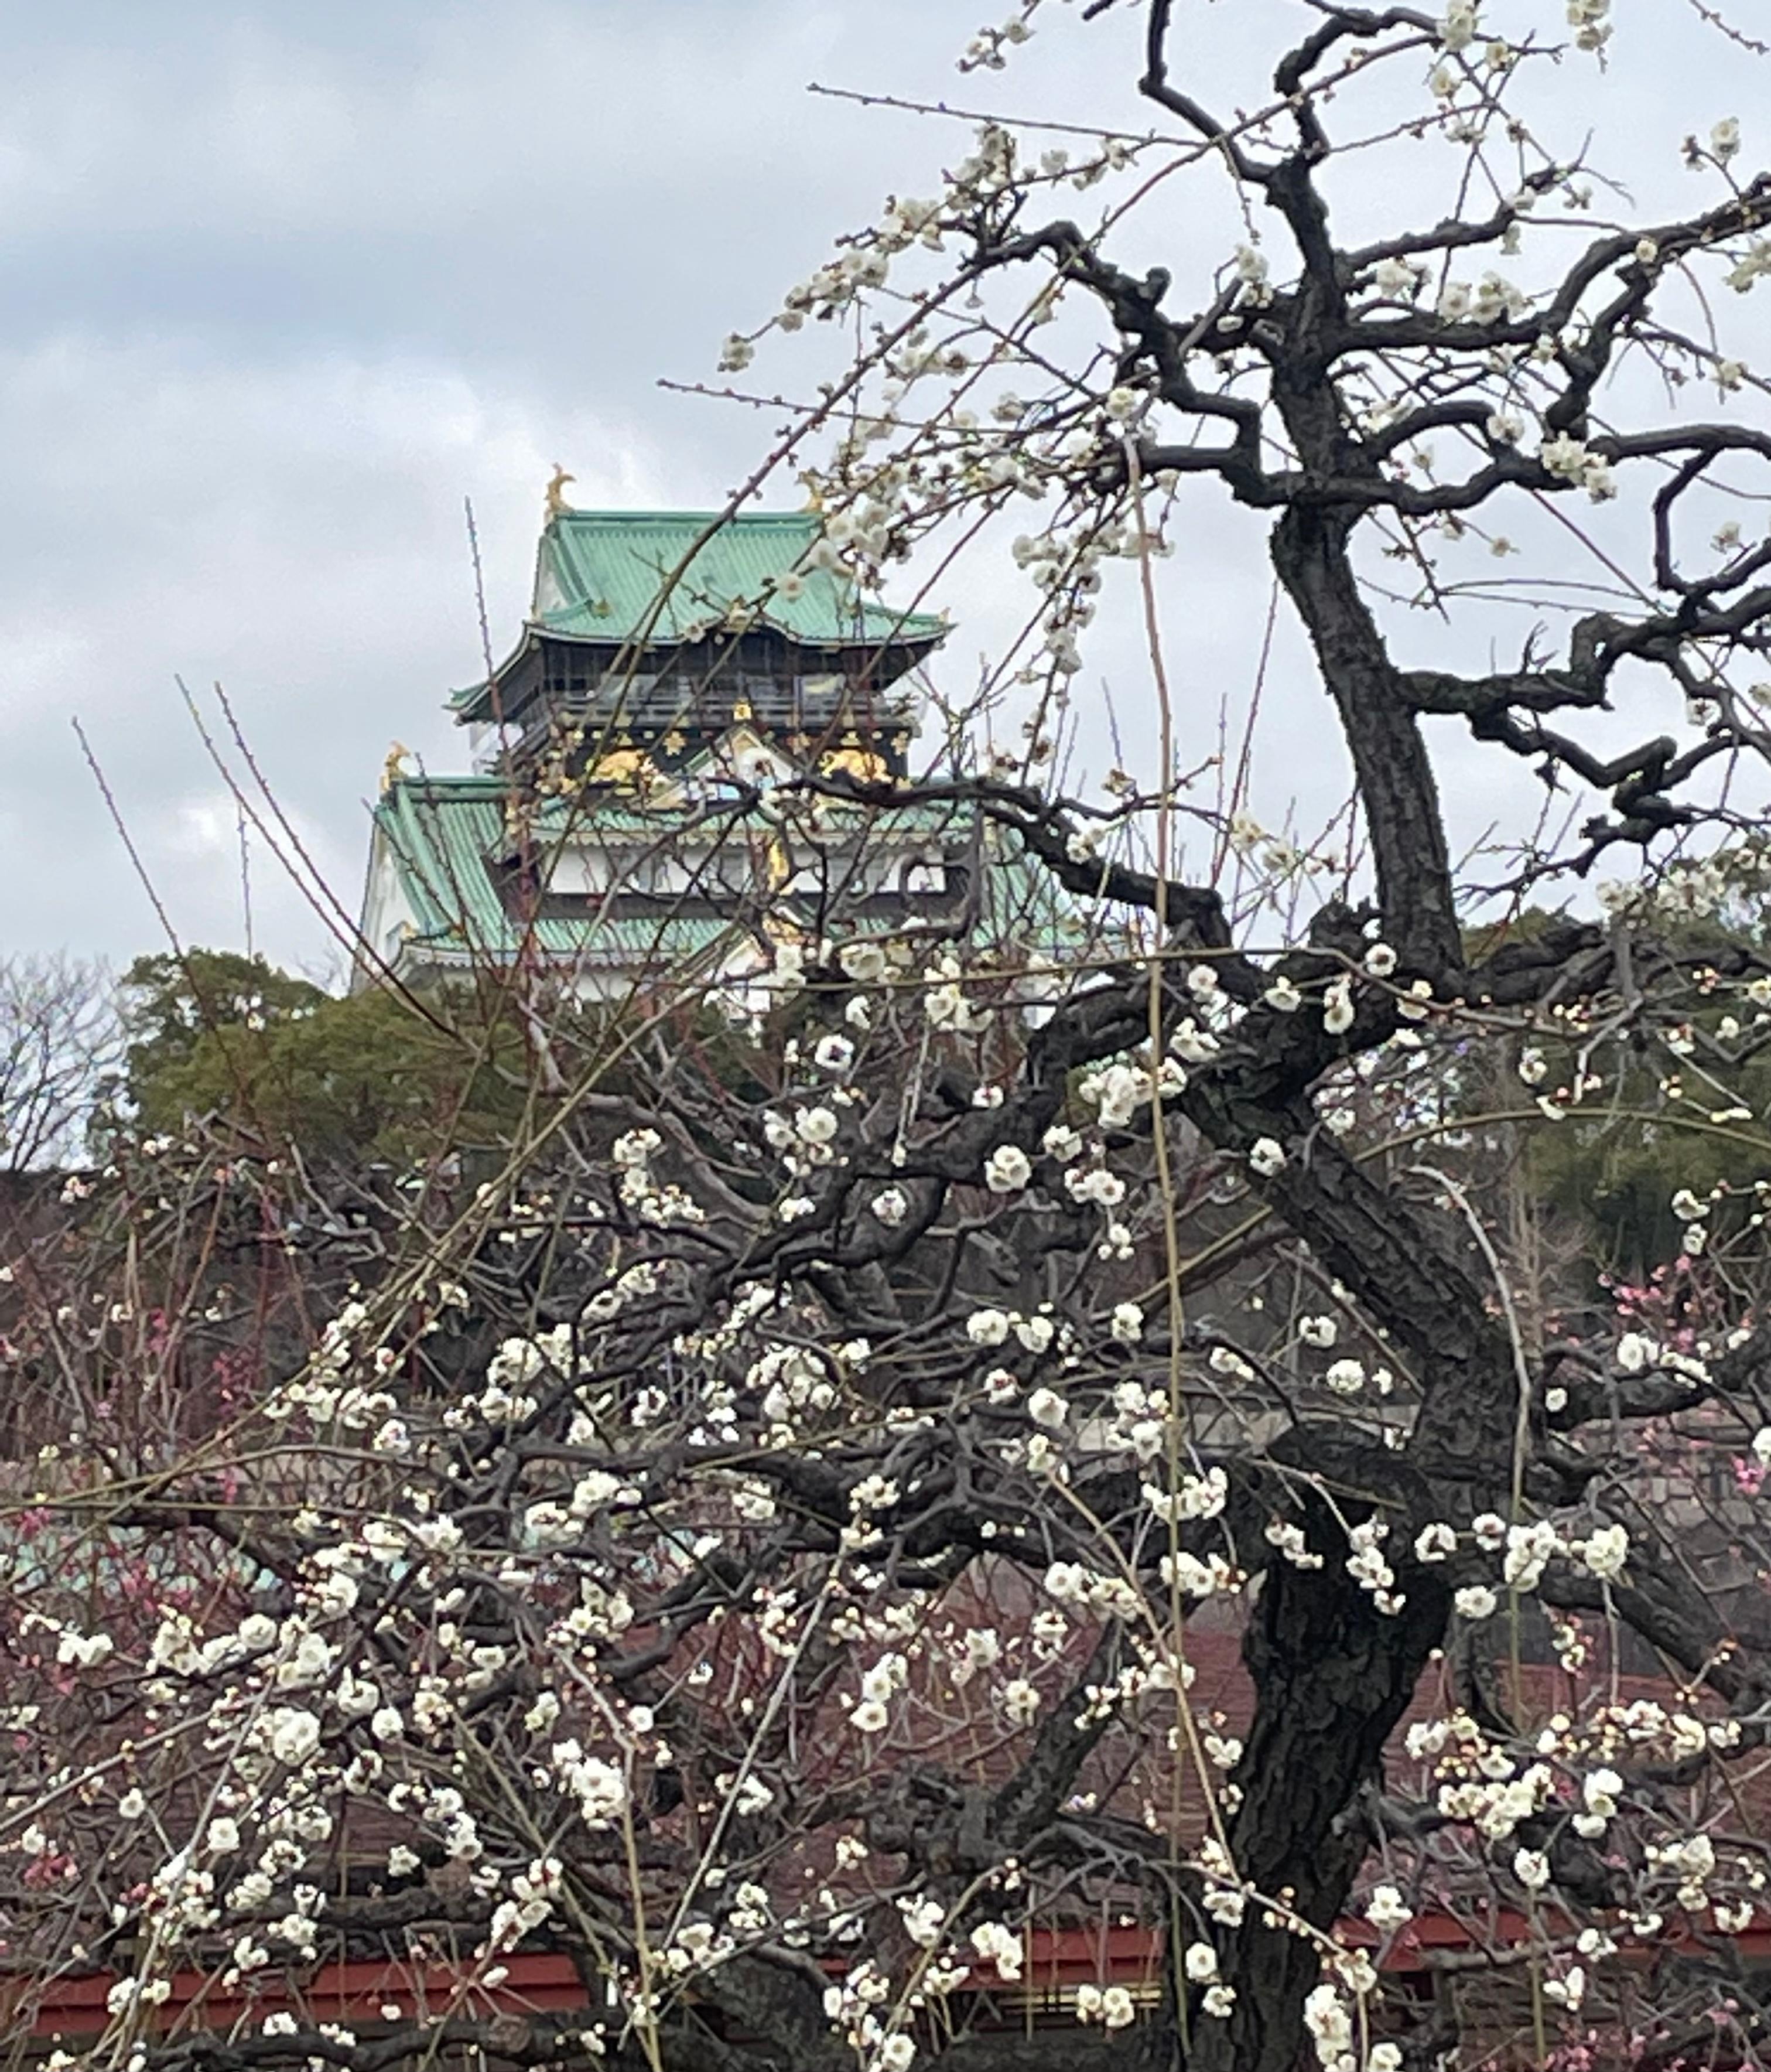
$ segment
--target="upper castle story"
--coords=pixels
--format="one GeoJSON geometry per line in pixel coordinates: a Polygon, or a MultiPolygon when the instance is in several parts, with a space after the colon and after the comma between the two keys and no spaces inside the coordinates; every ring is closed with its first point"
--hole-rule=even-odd
{"type": "Polygon", "coordinates": [[[738,513],[574,511],[563,507],[555,490],[539,545],[531,609],[516,648],[488,677],[451,699],[457,717],[470,729],[479,766],[551,779],[643,788],[702,764],[735,734],[762,739],[793,765],[877,779],[903,775],[918,717],[911,675],[946,635],[945,619],[864,600],[838,565],[816,512],[738,513]]]}

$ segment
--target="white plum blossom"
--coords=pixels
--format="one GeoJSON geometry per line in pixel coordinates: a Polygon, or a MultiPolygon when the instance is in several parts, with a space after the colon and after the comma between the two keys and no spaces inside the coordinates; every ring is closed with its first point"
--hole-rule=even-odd
{"type": "Polygon", "coordinates": [[[1524,1593],[1535,1589],[1550,1559],[1562,1548],[1563,1543],[1553,1524],[1545,1519],[1508,1527],[1502,1568],[1503,1579],[1510,1588],[1524,1593]]]}
{"type": "Polygon", "coordinates": [[[1026,1316],[1016,1312],[1012,1319],[1013,1334],[1019,1343],[1029,1352],[1043,1353],[1050,1348],[1056,1334],[1056,1327],[1050,1316],[1041,1314],[1026,1316]]]}
{"type": "Polygon", "coordinates": [[[996,1147],[989,1155],[984,1167],[985,1184],[992,1192],[1007,1194],[1025,1188],[1031,1177],[1032,1166],[1027,1154],[1017,1146],[1006,1145],[996,1147]]]}
{"type": "Polygon", "coordinates": [[[807,1145],[826,1146],[834,1140],[839,1127],[837,1116],[830,1108],[821,1105],[816,1105],[799,1112],[795,1124],[797,1134],[807,1145]]]}
{"type": "Polygon", "coordinates": [[[1572,2014],[1578,2013],[1584,1999],[1585,1988],[1585,1972],[1581,1966],[1572,1964],[1560,1976],[1545,1979],[1543,1989],[1546,1997],[1563,2005],[1572,2014]]]}
{"type": "Polygon", "coordinates": [[[1574,29],[1577,48],[1594,53],[1601,51],[1613,34],[1613,26],[1608,19],[1613,0],[1567,0],[1567,18],[1570,27],[1574,29]]]}
{"type": "Polygon", "coordinates": [[[1620,1338],[1616,1351],[1617,1365],[1625,1373],[1636,1373],[1644,1371],[1658,1359],[1658,1349],[1652,1340],[1641,1334],[1629,1331],[1620,1338]]]}
{"type": "Polygon", "coordinates": [[[1596,1529],[1584,1541],[1575,1543],[1572,1551],[1591,1573],[1604,1580],[1615,1580],[1621,1575],[1629,1556],[1629,1537],[1627,1528],[1621,1523],[1613,1523],[1596,1529]]]}
{"type": "Polygon", "coordinates": [[[1382,294],[1390,297],[1405,295],[1412,297],[1418,290],[1421,277],[1414,266],[1403,258],[1393,257],[1379,261],[1373,269],[1372,277],[1374,285],[1382,294]]]}
{"type": "Polygon", "coordinates": [[[304,1709],[286,1706],[273,1708],[265,1718],[263,1727],[270,1753],[277,1762],[294,1768],[306,1762],[318,1747],[321,1736],[321,1723],[313,1712],[304,1709]]]}
{"type": "Polygon", "coordinates": [[[1454,52],[1466,49],[1478,33],[1478,10],[1481,0],[1450,0],[1440,20],[1438,34],[1442,47],[1454,52]]]}
{"type": "Polygon", "coordinates": [[[1113,1984],[1103,1992],[1099,2017],[1107,2030],[1116,2030],[1129,2025],[1136,2020],[1136,2006],[1129,1990],[1123,1986],[1113,1984]]]}
{"type": "Polygon", "coordinates": [[[1336,1985],[1325,1981],[1312,1990],[1305,2000],[1305,2021],[1322,2065],[1331,2072],[1339,2072],[1343,2062],[1350,2066],[1356,2062],[1352,2054],[1354,2034],[1352,2021],[1336,1985]]]}
{"type": "Polygon", "coordinates": [[[1078,1132],[1066,1124],[1055,1124],[1046,1129],[1042,1141],[1042,1147],[1046,1154],[1062,1164],[1070,1164],[1080,1156],[1083,1148],[1083,1139],[1078,1132]]]}
{"type": "Polygon", "coordinates": [[[1581,1787],[1583,1812],[1576,1817],[1576,1824],[1580,1832],[1589,1839],[1596,1839],[1617,1814],[1619,1798],[1625,1788],[1623,1779],[1615,1770],[1602,1766],[1590,1772],[1583,1778],[1581,1787]]]}
{"type": "Polygon", "coordinates": [[[1025,1679],[1016,1678],[1002,1686],[1001,1698],[1003,1708],[1011,1722],[1021,1727],[1030,1724],[1038,1711],[1042,1701],[1038,1688],[1025,1679]]]}
{"type": "Polygon", "coordinates": [[[1197,1941],[1189,1944],[1184,1953],[1183,1962],[1185,1975],[1193,1982],[1203,1984],[1215,1978],[1218,1975],[1219,1965],[1216,1949],[1210,1943],[1197,1941]]]}
{"type": "Polygon", "coordinates": [[[1000,1922],[986,1922],[972,1929],[969,1938],[974,1952],[980,1961],[991,1963],[1005,1984],[1013,1984],[1021,1979],[1024,1961],[1024,1946],[1022,1935],[1000,1922]]]}
{"type": "Polygon", "coordinates": [[[855,1045],[848,1037],[835,1031],[823,1037],[814,1049],[815,1063],[822,1069],[834,1075],[848,1071],[855,1057],[855,1045]]]}
{"type": "Polygon", "coordinates": [[[1609,464],[1592,452],[1585,442],[1565,433],[1543,442],[1539,457],[1545,470],[1552,475],[1585,489],[1594,501],[1604,501],[1617,495],[1615,479],[1609,464]]]}
{"type": "Polygon", "coordinates": [[[1026,1400],[1027,1415],[1037,1424],[1053,1432],[1060,1429],[1065,1425],[1070,1405],[1064,1397],[1048,1387],[1042,1387],[1034,1390],[1026,1400]]]}
{"type": "Polygon", "coordinates": [[[889,965],[884,948],[877,942],[868,939],[857,939],[844,944],[838,952],[838,962],[844,975],[860,984],[876,984],[885,976],[889,965]]]}

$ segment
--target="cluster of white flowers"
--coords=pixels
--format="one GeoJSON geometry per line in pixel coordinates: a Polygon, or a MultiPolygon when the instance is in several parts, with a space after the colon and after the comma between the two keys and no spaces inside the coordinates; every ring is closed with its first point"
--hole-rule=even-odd
{"type": "Polygon", "coordinates": [[[1760,278],[1771,277],[1771,240],[1757,236],[1749,240],[1727,277],[1727,284],[1738,293],[1748,293],[1760,278]]]}
{"type": "Polygon", "coordinates": [[[1004,1145],[993,1149],[986,1160],[984,1175],[986,1186],[991,1192],[1005,1194],[1017,1193],[1025,1188],[1032,1177],[1032,1164],[1025,1152],[1013,1145],[1004,1145]]]}
{"type": "Polygon", "coordinates": [[[1264,1527],[1264,1538],[1290,1565],[1303,1569],[1319,1569],[1325,1565],[1325,1556],[1309,1548],[1303,1529],[1293,1522],[1282,1519],[1273,1519],[1264,1527]]]}
{"type": "Polygon", "coordinates": [[[1374,2044],[1362,2055],[1358,2048],[1354,2014],[1339,1986],[1326,1980],[1306,1996],[1304,2021],[1324,2072],[1399,2072],[1403,2061],[1399,2045],[1383,2041],[1374,2044]]]}
{"type": "Polygon", "coordinates": [[[830,1410],[836,1401],[838,1376],[825,1349],[777,1343],[768,1347],[750,1364],[743,1380],[746,1392],[758,1398],[762,1415],[770,1426],[790,1432],[807,1415],[820,1415],[830,1410]]]}
{"type": "Polygon", "coordinates": [[[971,1946],[979,1961],[992,1964],[999,1977],[1005,1985],[1017,1983],[1022,1976],[1025,1955],[1022,1935],[1000,1922],[986,1922],[974,1927],[970,1933],[971,1946]]]}
{"type": "Polygon", "coordinates": [[[1607,500],[1617,495],[1616,477],[1609,462],[1593,453],[1584,442],[1564,433],[1544,442],[1539,450],[1539,459],[1547,472],[1560,479],[1584,488],[1595,502],[1607,500]]]}
{"type": "Polygon", "coordinates": [[[621,1201],[638,1219],[662,1227],[705,1222],[705,1213],[686,1191],[674,1183],[659,1185],[651,1174],[651,1163],[661,1148],[662,1141],[656,1131],[647,1128],[627,1132],[614,1141],[610,1156],[615,1169],[617,1192],[621,1201]]]}
{"type": "Polygon", "coordinates": [[[871,1735],[883,1732],[890,1723],[890,1705],[896,1695],[905,1688],[908,1680],[908,1661],[901,1652],[889,1650],[864,1672],[860,1680],[860,1699],[849,1710],[849,1722],[861,1733],[871,1735]]]}
{"type": "Polygon", "coordinates": [[[1601,52],[1612,36],[1613,27],[1610,20],[1611,0],[1567,0],[1567,17],[1569,26],[1575,31],[1576,46],[1583,51],[1601,52]]]}
{"type": "Polygon", "coordinates": [[[557,1858],[549,1857],[532,1860],[527,1871],[512,1877],[508,1896],[496,1907],[491,1918],[486,1941],[477,1955],[482,1959],[512,1950],[527,1936],[547,1920],[562,1887],[562,1865],[557,1858]]]}
{"type": "Polygon", "coordinates": [[[1223,1467],[1214,1465],[1201,1475],[1182,1474],[1179,1487],[1173,1492],[1147,1482],[1144,1486],[1144,1498],[1158,1519],[1168,1523],[1210,1519],[1222,1514],[1228,1498],[1228,1478],[1223,1467]]]}
{"type": "Polygon", "coordinates": [[[1214,1552],[1202,1560],[1184,1549],[1161,1555],[1157,1568],[1163,1585],[1175,1589],[1182,1597],[1208,1597],[1219,1593],[1235,1594],[1241,1590],[1244,1579],[1241,1572],[1223,1555],[1214,1552]]]}
{"type": "Polygon", "coordinates": [[[1548,1764],[1539,1762],[1527,1765],[1515,1775],[1472,1778],[1440,1786],[1436,1798],[1437,1810],[1448,1819],[1469,1822],[1490,1840],[1505,1840],[1517,1827],[1555,1797],[1555,1774],[1548,1764]]]}
{"type": "Polygon", "coordinates": [[[559,1792],[575,1800],[581,1819],[591,1830],[605,1828],[620,1818],[629,1803],[627,1781],[623,1770],[600,1758],[586,1752],[575,1737],[555,1744],[551,1751],[551,1767],[559,1792]]]}
{"type": "MultiPolygon", "coordinates": [[[[1154,1087],[1152,1075],[1144,1065],[1124,1060],[1112,1060],[1082,1075],[1077,1083],[1078,1097],[1096,1108],[1100,1126],[1108,1129],[1123,1129],[1129,1124],[1138,1109],[1152,1100],[1154,1087]]],[[[1171,1090],[1178,1091],[1185,1085],[1184,1072],[1170,1075],[1171,1090]]]]}
{"type": "Polygon", "coordinates": [[[1029,1314],[984,1306],[971,1313],[966,1322],[966,1334],[973,1344],[984,1348],[1003,1346],[1012,1336],[1024,1350],[1036,1355],[1046,1353],[1057,1342],[1067,1346],[1070,1335],[1067,1325],[1063,1326],[1044,1310],[1029,1314]]]}
{"type": "Polygon", "coordinates": [[[1479,31],[1478,18],[1481,0],[1450,0],[1439,24],[1440,44],[1448,51],[1457,52],[1467,48],[1474,40],[1479,31]]]}
{"type": "Polygon", "coordinates": [[[957,65],[961,72],[979,70],[1001,71],[1007,65],[1006,50],[1027,42],[1032,33],[1032,24],[1042,0],[1023,0],[1017,10],[1000,26],[984,27],[970,40],[957,65]]]}
{"type": "Polygon", "coordinates": [[[1076,1988],[1075,2012],[1079,2022],[1086,2024],[1099,2021],[1106,2029],[1115,2029],[1129,2026],[1136,2019],[1136,2004],[1128,1989],[1122,1986],[1109,1986],[1104,1988],[1087,1983],[1076,1988]]]}
{"type": "Polygon", "coordinates": [[[1080,1563],[1055,1562],[1047,1568],[1044,1579],[1045,1589],[1059,1603],[1111,1618],[1128,1621],[1136,1618],[1143,1610],[1142,1595],[1128,1578],[1096,1572],[1080,1563]]]}
{"type": "Polygon", "coordinates": [[[1471,321],[1481,325],[1503,320],[1516,323],[1530,307],[1531,298],[1515,282],[1490,269],[1473,285],[1461,279],[1447,282],[1436,303],[1436,314],[1450,323],[1471,321]]]}
{"type": "Polygon", "coordinates": [[[1502,1567],[1503,1579],[1510,1588],[1522,1593],[1535,1589],[1550,1559],[1560,1550],[1563,1543],[1552,1523],[1538,1520],[1507,1527],[1502,1567]]]}
{"type": "Polygon", "coordinates": [[[1370,1592],[1374,1608],[1387,1616],[1398,1615],[1407,1602],[1406,1594],[1395,1589],[1396,1577],[1382,1550],[1389,1532],[1388,1524],[1373,1518],[1353,1525],[1347,1532],[1350,1550],[1344,1567],[1363,1590],[1370,1592]]]}
{"type": "Polygon", "coordinates": [[[958,956],[949,952],[925,969],[922,976],[926,989],[923,998],[924,1011],[931,1028],[960,1035],[976,1034],[989,1026],[988,1011],[968,998],[963,989],[964,968],[958,956]]]}
{"type": "Polygon", "coordinates": [[[877,2011],[894,1996],[891,1979],[869,1958],[850,1967],[840,1982],[826,1988],[823,2003],[827,2020],[843,2029],[847,2041],[869,2072],[906,2072],[916,2056],[914,2040],[901,2029],[886,2029],[877,2011]]]}

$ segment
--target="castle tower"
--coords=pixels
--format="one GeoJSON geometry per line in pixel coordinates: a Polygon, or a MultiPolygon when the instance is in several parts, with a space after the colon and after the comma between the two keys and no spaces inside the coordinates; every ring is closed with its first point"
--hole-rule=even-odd
{"type": "Polygon", "coordinates": [[[861,599],[836,563],[816,513],[708,514],[567,511],[555,488],[540,542],[532,606],[514,648],[490,676],[450,701],[475,746],[472,775],[409,773],[391,757],[375,820],[362,925],[364,982],[386,967],[412,983],[530,960],[586,997],[618,997],[664,976],[737,983],[774,961],[782,946],[925,930],[947,939],[976,924],[988,882],[1000,894],[1009,881],[968,808],[891,796],[906,772],[918,715],[913,673],[945,635],[945,620],[861,599]],[[766,811],[770,787],[812,775],[843,775],[859,789],[820,800],[814,820],[766,811]]]}

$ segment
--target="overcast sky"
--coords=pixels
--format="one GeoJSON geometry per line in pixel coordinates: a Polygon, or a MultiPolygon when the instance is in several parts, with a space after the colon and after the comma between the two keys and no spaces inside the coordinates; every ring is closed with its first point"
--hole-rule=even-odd
{"type": "MultiPolygon", "coordinates": [[[[657,376],[705,376],[728,329],[754,322],[890,188],[926,193],[963,131],[806,95],[809,81],[1128,121],[1137,26],[1129,7],[1087,27],[1060,9],[1007,80],[957,77],[951,60],[977,23],[976,0],[302,0],[300,5],[111,0],[59,9],[0,3],[0,944],[127,956],[163,940],[72,734],[80,716],[171,922],[185,941],[237,945],[243,922],[232,808],[183,711],[176,684],[225,683],[281,804],[348,906],[360,889],[367,800],[396,738],[442,770],[466,762],[441,701],[480,668],[462,499],[478,512],[494,647],[507,649],[522,618],[544,485],[556,459],[576,475],[581,504],[717,504],[762,449],[772,420],[658,388],[657,376]]],[[[1764,100],[1764,79],[1715,39],[1691,44],[1687,0],[1630,0],[1620,45],[1618,119],[1673,174],[1679,134],[1764,100]],[[1692,58],[1658,64],[1652,39],[1674,33],[1692,58]]],[[[1245,668],[1266,598],[1258,531],[1208,521],[1170,565],[1191,680],[1245,668]]],[[[254,858],[258,945],[310,968],[327,961],[326,935],[266,859],[254,858]]],[[[1182,1],[1226,64],[1281,0],[1182,1]]],[[[954,668],[989,632],[957,596],[954,668]]],[[[1305,756],[1300,784],[1333,789],[1305,756]]],[[[1559,5],[1514,10],[1559,23],[1559,5]]]]}

